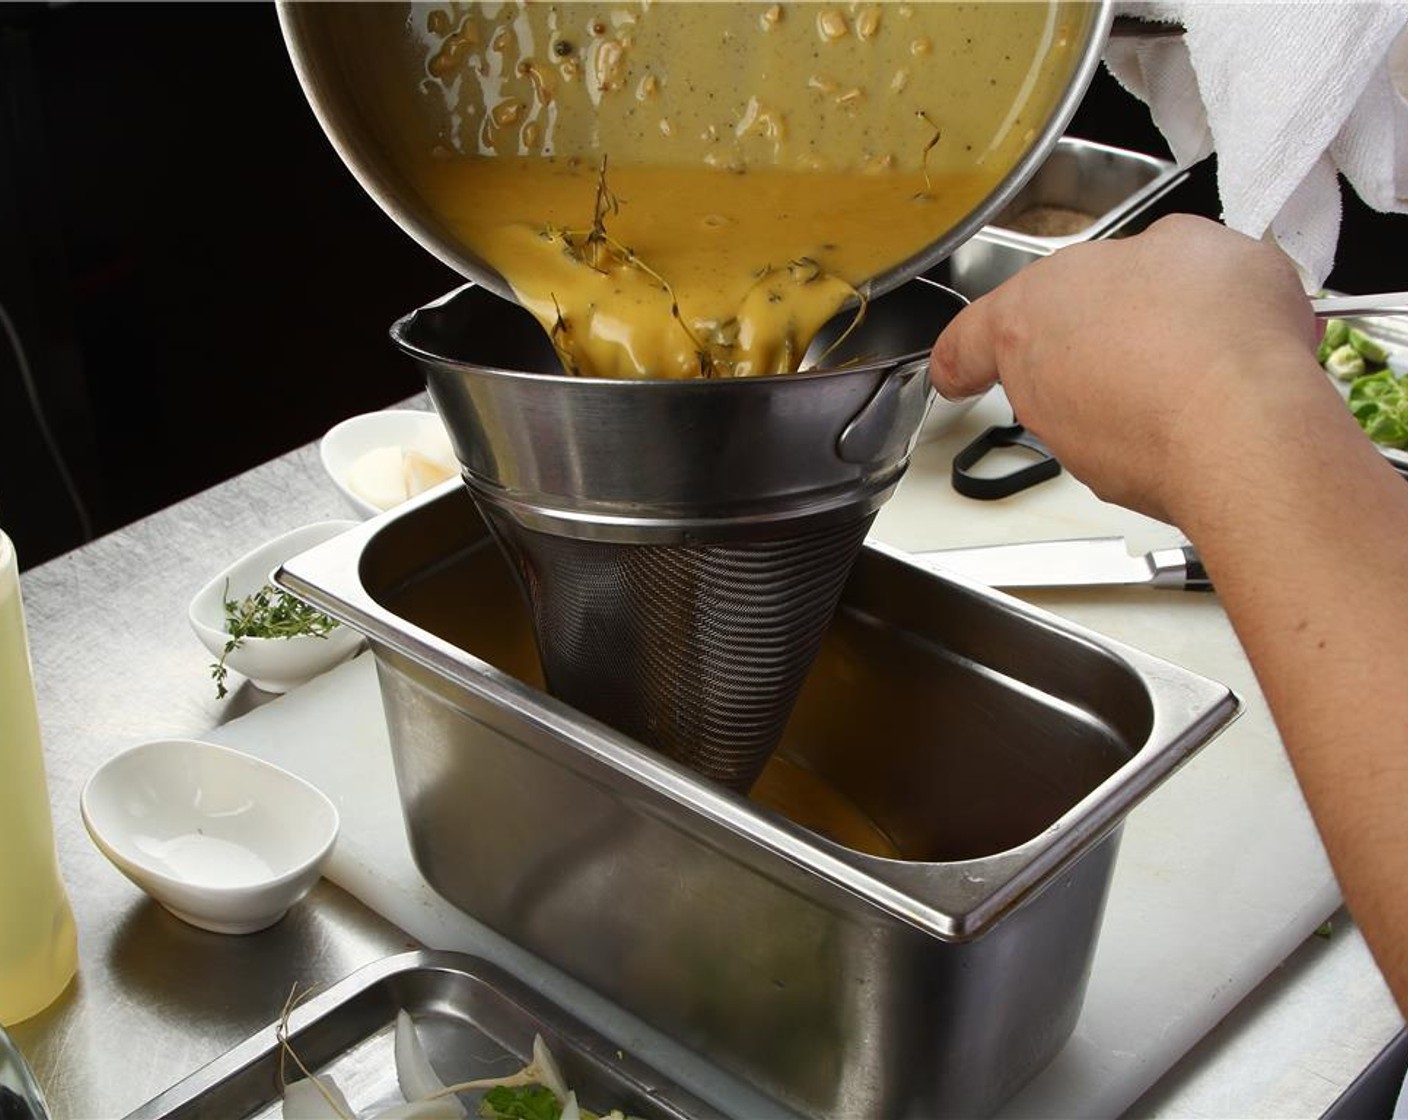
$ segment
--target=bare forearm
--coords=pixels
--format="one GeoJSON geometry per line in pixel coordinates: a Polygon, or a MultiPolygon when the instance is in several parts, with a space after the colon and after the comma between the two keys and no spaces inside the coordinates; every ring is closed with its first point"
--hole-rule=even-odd
{"type": "Polygon", "coordinates": [[[1408,744],[1408,646],[1400,632],[1408,623],[1408,485],[1381,458],[1337,402],[1316,399],[1334,391],[1320,379],[1267,412],[1225,419],[1234,427],[1274,424],[1279,438],[1234,440],[1213,428],[1201,456],[1221,455],[1183,489],[1174,515],[1200,549],[1265,694],[1348,901],[1401,1007],[1408,1008],[1408,744]]]}
{"type": "Polygon", "coordinates": [[[1069,248],[1038,262],[955,318],[935,343],[931,373],[941,393],[959,397],[1001,380],[1019,417],[1051,446],[1062,463],[1102,497],[1178,525],[1196,542],[1259,679],[1343,890],[1401,1007],[1408,1013],[1408,646],[1399,633],[1408,623],[1408,488],[1360,431],[1314,358],[1315,328],[1298,275],[1278,250],[1200,219],[1166,218],[1135,237],[1069,248]]]}

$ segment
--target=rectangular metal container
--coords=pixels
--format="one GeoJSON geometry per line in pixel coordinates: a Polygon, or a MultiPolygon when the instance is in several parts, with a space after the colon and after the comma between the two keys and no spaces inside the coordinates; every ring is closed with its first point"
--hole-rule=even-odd
{"type": "MultiPolygon", "coordinates": [[[[704,1120],[718,1115],[714,1110],[529,988],[526,984],[489,962],[459,953],[414,951],[376,961],[298,1004],[288,1016],[288,1046],[313,1073],[333,1080],[361,1116],[373,1116],[402,1102],[393,1050],[396,1016],[402,1009],[410,1014],[429,1062],[445,1085],[510,1074],[528,1063],[535,1034],[542,1037],[583,1106],[601,1112],[615,1107],[644,1120],[704,1120]]],[[[271,1025],[130,1113],[126,1120],[225,1120],[282,1116],[282,1079],[300,1076],[285,1054],[278,1024],[271,1025]]]]}
{"type": "Polygon", "coordinates": [[[543,693],[529,622],[510,572],[463,489],[452,483],[290,561],[275,580],[366,634],[375,653],[404,813],[415,856],[428,881],[453,903],[787,1105],[810,1116],[966,1117],[991,1112],[1055,1055],[1077,1021],[1125,814],[1233,717],[1238,702],[1225,687],[1066,623],[1010,597],[940,576],[882,545],[865,546],[774,763],[844,799],[899,850],[899,859],[865,854],[710,783],[543,693]]]}
{"type": "Polygon", "coordinates": [[[1145,154],[1072,137],[1063,137],[1013,201],[991,222],[925,275],[973,300],[990,291],[1027,264],[1066,246],[1133,232],[1150,209],[1187,178],[1189,171],[1169,161],[1145,154]],[[1090,215],[1088,226],[1062,236],[1041,236],[1021,231],[1013,225],[1035,207],[1056,207],[1090,215]]]}
{"type": "Polygon", "coordinates": [[[1038,169],[1003,211],[984,228],[987,234],[1051,252],[1064,245],[1108,237],[1132,221],[1186,178],[1188,171],[1165,159],[1073,137],[1063,137],[1038,169]],[[1082,213],[1091,219],[1083,228],[1065,234],[1043,235],[1022,230],[1022,218],[1038,207],[1053,207],[1082,213]]]}
{"type": "Polygon", "coordinates": [[[1047,253],[1035,246],[1013,244],[997,239],[982,231],[967,241],[945,260],[925,274],[925,278],[950,288],[971,300],[975,300],[991,291],[1026,266],[1045,257],[1047,253]]]}

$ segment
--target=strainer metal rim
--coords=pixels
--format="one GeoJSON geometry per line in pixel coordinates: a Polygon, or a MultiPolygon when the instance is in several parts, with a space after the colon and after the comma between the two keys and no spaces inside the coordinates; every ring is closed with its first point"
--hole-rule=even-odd
{"type": "MultiPolygon", "coordinates": [[[[887,370],[928,358],[928,350],[919,350],[836,367],[800,369],[789,373],[727,378],[613,378],[518,370],[448,357],[411,342],[407,334],[419,315],[451,303],[469,289],[487,287],[474,281],[469,281],[434,300],[398,318],[389,329],[390,338],[405,354],[417,361],[454,369],[472,369],[476,375],[495,379],[558,383],[575,386],[610,386],[614,392],[718,392],[721,385],[740,386],[732,391],[747,392],[742,386],[774,383],[780,378],[789,381],[807,381],[887,370]]],[[[914,280],[963,300],[961,294],[946,286],[917,276],[914,280]]],[[[515,301],[512,306],[524,310],[515,301]]]]}
{"type": "MultiPolygon", "coordinates": [[[[471,283],[399,322],[391,340],[421,367],[432,399],[441,415],[467,479],[481,483],[487,495],[504,494],[537,509],[566,535],[611,532],[616,540],[706,533],[712,539],[728,536],[725,519],[761,515],[766,522],[825,514],[829,508],[879,501],[903,471],[933,393],[927,362],[933,337],[968,301],[937,283],[918,281],[875,303],[864,323],[835,350],[836,369],[764,377],[655,382],[574,377],[563,374],[545,333],[526,311],[471,283]]],[[[848,323],[845,316],[831,319],[811,353],[820,352],[848,323]]]]}
{"type": "Polygon", "coordinates": [[[517,523],[535,531],[606,543],[668,545],[691,547],[775,536],[784,525],[789,533],[801,533],[870,514],[882,507],[899,484],[909,464],[906,456],[891,472],[861,488],[840,487],[817,494],[808,494],[780,508],[774,499],[767,510],[720,513],[716,516],[684,515],[638,515],[608,508],[579,509],[528,500],[478,474],[462,468],[461,480],[473,497],[508,513],[517,523]]]}

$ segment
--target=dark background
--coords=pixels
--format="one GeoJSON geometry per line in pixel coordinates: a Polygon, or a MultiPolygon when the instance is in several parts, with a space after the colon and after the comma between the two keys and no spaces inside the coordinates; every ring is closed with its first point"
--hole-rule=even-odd
{"type": "MultiPolygon", "coordinates": [[[[345,416],[394,403],[423,388],[413,367],[391,348],[385,333],[393,319],[460,282],[381,212],[346,170],[321,132],[293,75],[271,4],[0,4],[0,523],[14,539],[23,565],[32,565],[316,438],[345,416]],[[47,419],[88,515],[82,523],[31,406],[7,326],[19,337],[47,419]]],[[[1401,257],[1408,219],[1372,214],[1347,193],[1340,262],[1329,285],[1348,292],[1405,287],[1391,260],[1401,257]]],[[[1068,132],[1163,157],[1169,153],[1144,107],[1102,71],[1068,132]]],[[[1217,216],[1212,162],[1199,167],[1162,207],[1217,216]]]]}

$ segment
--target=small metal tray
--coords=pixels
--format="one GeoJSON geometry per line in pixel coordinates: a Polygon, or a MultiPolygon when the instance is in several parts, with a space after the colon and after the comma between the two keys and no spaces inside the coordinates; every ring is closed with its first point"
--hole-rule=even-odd
{"type": "Polygon", "coordinates": [[[1109,237],[1128,225],[1185,179],[1190,172],[1168,160],[1073,137],[1063,137],[1015,198],[983,230],[991,236],[1048,253],[1067,245],[1109,237]],[[1061,235],[1046,235],[1024,232],[1017,226],[1024,214],[1035,207],[1054,207],[1087,214],[1090,220],[1082,229],[1061,235]]]}
{"type": "MultiPolygon", "coordinates": [[[[415,951],[386,958],[363,968],[301,1004],[290,1014],[288,1036],[292,1047],[310,1070],[334,1078],[359,1116],[372,1115],[403,1100],[396,1081],[392,1039],[398,1010],[409,1012],[432,1065],[445,1083],[511,1074],[529,1061],[534,1034],[541,1034],[582,1106],[601,1113],[616,1108],[631,1116],[672,1120],[721,1116],[717,1110],[694,1097],[498,967],[476,957],[451,952],[415,951]]],[[[273,1024],[129,1114],[128,1119],[281,1117],[280,1044],[273,1024]]],[[[298,1076],[290,1060],[287,1077],[298,1076]]]]}
{"type": "Polygon", "coordinates": [[[1044,163],[1001,214],[924,275],[972,300],[988,293],[1029,264],[1061,248],[1078,243],[1126,235],[1136,231],[1158,202],[1188,177],[1189,171],[1161,158],[1071,137],[1063,137],[1044,163]],[[1085,228],[1064,236],[1037,236],[1005,226],[1032,206],[1053,206],[1087,213],[1091,220],[1085,228]]]}

